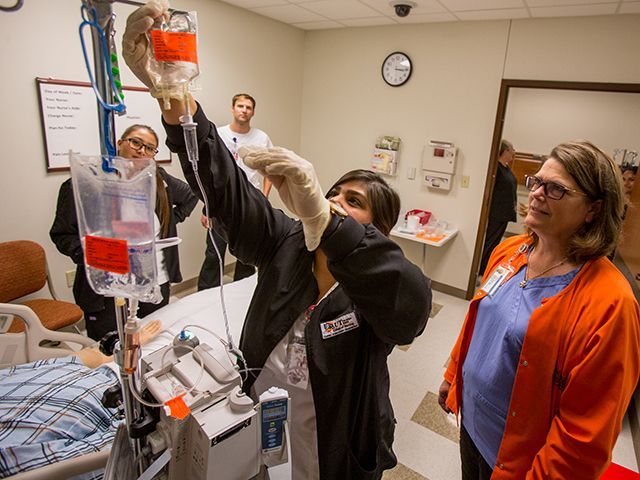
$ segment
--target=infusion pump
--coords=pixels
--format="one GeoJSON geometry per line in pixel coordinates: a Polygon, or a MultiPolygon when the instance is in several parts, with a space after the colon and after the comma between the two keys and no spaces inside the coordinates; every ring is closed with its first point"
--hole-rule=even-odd
{"type": "Polygon", "coordinates": [[[155,430],[146,437],[147,444],[156,457],[171,447],[171,457],[164,469],[167,480],[211,480],[250,479],[262,471],[266,478],[288,478],[282,475],[283,469],[274,477],[266,467],[274,467],[288,463],[286,426],[289,415],[289,399],[286,390],[272,388],[262,394],[257,405],[241,391],[241,378],[224,349],[201,344],[190,350],[168,346],[142,358],[141,376],[143,385],[157,401],[164,403],[179,392],[190,412],[182,420],[172,416],[168,408],[160,409],[160,417],[155,430]]]}

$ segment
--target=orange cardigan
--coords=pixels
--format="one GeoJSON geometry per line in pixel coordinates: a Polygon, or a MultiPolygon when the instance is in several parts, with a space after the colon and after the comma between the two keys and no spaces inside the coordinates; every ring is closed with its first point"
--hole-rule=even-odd
{"type": "MultiPolygon", "coordinates": [[[[621,428],[623,417],[638,380],[640,369],[640,310],[627,281],[608,259],[600,258],[586,263],[568,286],[555,296],[543,300],[542,305],[532,312],[519,359],[504,433],[491,479],[550,479],[593,480],[599,478],[610,462],[611,452],[621,428]]],[[[447,404],[456,414],[461,409],[462,366],[471,341],[479,302],[486,295],[479,291],[472,300],[460,334],[451,354],[451,361],[443,377],[451,384],[447,404]]],[[[516,253],[522,245],[531,243],[530,237],[522,235],[507,239],[494,250],[486,272],[514,257],[511,263],[516,273],[527,262],[526,255],[516,253]]]]}

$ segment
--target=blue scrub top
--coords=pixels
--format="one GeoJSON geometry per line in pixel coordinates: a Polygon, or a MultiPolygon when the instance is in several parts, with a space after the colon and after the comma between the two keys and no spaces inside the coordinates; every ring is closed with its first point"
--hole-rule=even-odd
{"type": "Polygon", "coordinates": [[[521,268],[512,278],[499,288],[492,297],[486,296],[480,301],[472,338],[468,352],[463,365],[462,416],[464,426],[484,459],[490,466],[494,466],[502,439],[516,371],[523,342],[531,314],[541,303],[543,298],[548,298],[557,294],[571,282],[578,272],[579,268],[565,274],[557,276],[529,279],[524,289],[518,285],[524,278],[525,268],[521,268]]]}

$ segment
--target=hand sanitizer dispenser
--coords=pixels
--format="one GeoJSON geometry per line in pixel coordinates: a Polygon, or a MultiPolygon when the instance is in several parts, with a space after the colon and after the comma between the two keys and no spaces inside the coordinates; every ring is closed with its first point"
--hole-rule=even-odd
{"type": "Polygon", "coordinates": [[[444,190],[450,190],[452,182],[452,176],[455,171],[455,166],[457,154],[457,149],[452,143],[432,140],[424,147],[422,159],[423,181],[429,188],[444,190]]]}

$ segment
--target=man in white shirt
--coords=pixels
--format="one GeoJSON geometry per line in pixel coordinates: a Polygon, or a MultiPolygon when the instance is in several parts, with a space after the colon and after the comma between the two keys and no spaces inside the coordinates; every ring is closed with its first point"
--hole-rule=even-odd
{"type": "MultiPolygon", "coordinates": [[[[238,149],[243,146],[248,146],[269,148],[273,145],[268,135],[263,131],[250,125],[252,119],[255,113],[255,100],[251,95],[244,93],[238,93],[232,99],[232,106],[231,110],[233,118],[231,123],[217,129],[220,136],[236,161],[245,173],[249,181],[266,196],[268,196],[272,186],[271,182],[256,171],[246,166],[238,154],[238,149]]],[[[207,246],[204,260],[198,279],[198,290],[219,286],[221,284],[218,258],[209,235],[207,235],[207,246]]],[[[242,279],[255,273],[255,268],[250,265],[246,265],[236,260],[234,281],[242,279]]],[[[213,234],[216,245],[223,260],[227,246],[225,241],[216,231],[214,226],[213,234]]],[[[211,220],[202,215],[201,220],[203,227],[207,228],[211,220]]]]}

